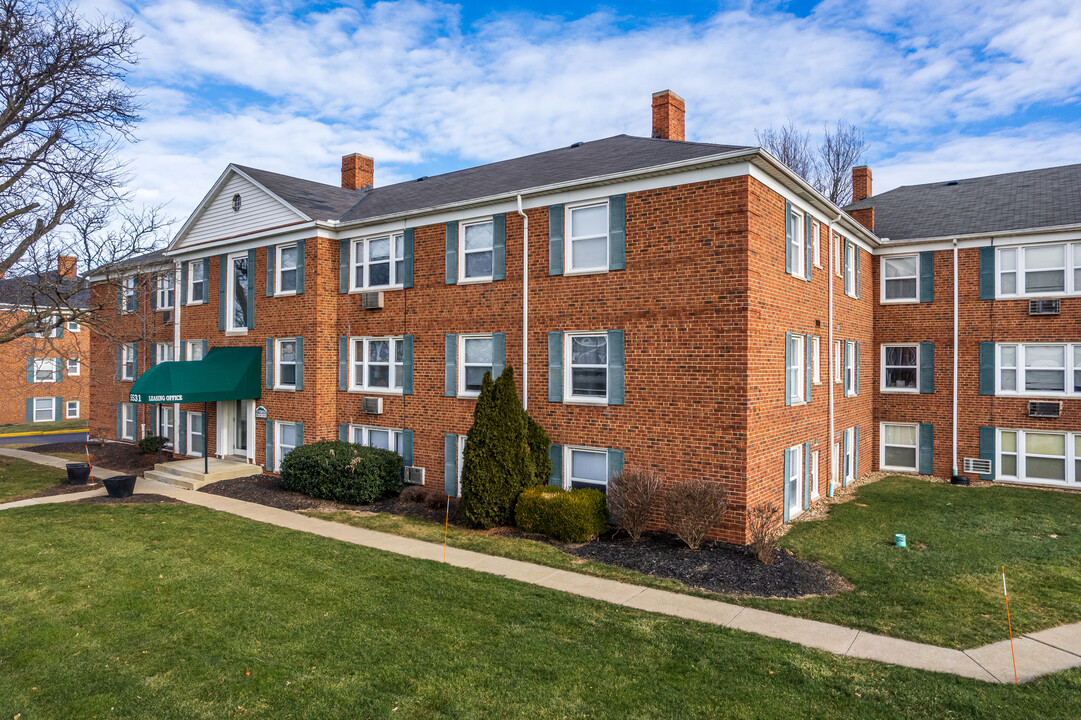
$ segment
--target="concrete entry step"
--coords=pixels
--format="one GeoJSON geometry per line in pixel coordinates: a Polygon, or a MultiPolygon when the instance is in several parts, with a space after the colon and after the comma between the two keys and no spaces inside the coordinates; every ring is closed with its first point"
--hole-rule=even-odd
{"type": "Polygon", "coordinates": [[[261,474],[263,470],[262,466],[213,458],[208,458],[206,471],[204,474],[204,459],[191,459],[167,463],[156,464],[154,469],[145,472],[143,477],[187,489],[196,490],[206,485],[223,480],[245,477],[261,474]]]}

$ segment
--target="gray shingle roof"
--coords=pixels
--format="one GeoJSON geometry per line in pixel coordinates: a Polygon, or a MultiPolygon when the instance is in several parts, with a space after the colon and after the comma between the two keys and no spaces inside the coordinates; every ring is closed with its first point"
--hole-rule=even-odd
{"type": "Polygon", "coordinates": [[[243,172],[313,220],[336,220],[360,201],[366,192],[358,190],[349,190],[336,186],[302,179],[249,167],[236,165],[243,172]]]}
{"type": "Polygon", "coordinates": [[[873,207],[875,234],[892,241],[1003,232],[1033,228],[1081,224],[1081,164],[902,187],[853,203],[845,208],[847,212],[873,207]]]}
{"type": "Polygon", "coordinates": [[[171,262],[165,255],[165,249],[161,249],[99,266],[87,274],[94,275],[106,272],[113,272],[121,270],[171,262]]]}
{"type": "Polygon", "coordinates": [[[0,279],[0,303],[26,307],[33,306],[44,308],[52,307],[59,304],[75,308],[87,308],[89,303],[89,295],[88,284],[84,278],[61,278],[55,270],[46,273],[26,275],[0,279]]]}

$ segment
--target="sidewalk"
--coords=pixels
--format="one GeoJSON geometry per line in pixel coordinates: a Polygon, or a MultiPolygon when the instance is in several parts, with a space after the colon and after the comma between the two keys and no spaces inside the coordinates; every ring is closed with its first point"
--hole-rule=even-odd
{"type": "MultiPolygon", "coordinates": [[[[901,640],[835,625],[672,592],[664,591],[449,547],[319,519],[235,499],[187,490],[150,480],[140,479],[135,492],[153,493],[253,520],[419,559],[444,562],[448,564],[632,608],[759,634],[844,656],[866,659],[928,671],[945,673],[990,682],[1008,683],[1013,681],[1013,665],[1009,640],[964,651],[901,640]]],[[[1081,665],[1081,622],[1045,630],[1014,639],[1019,680],[1024,681],[1081,665]]],[[[72,496],[47,497],[0,505],[0,510],[29,505],[68,501],[89,496],[83,492],[72,496]]],[[[20,454],[37,463],[42,456],[25,452],[20,454]]],[[[18,451],[0,450],[6,456],[18,451]]]]}

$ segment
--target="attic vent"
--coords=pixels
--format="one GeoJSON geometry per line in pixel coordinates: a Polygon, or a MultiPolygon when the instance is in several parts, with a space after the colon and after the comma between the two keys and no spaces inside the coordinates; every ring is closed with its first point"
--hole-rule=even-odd
{"type": "Polygon", "coordinates": [[[418,180],[415,181],[420,182],[426,180],[429,176],[422,176],[416,179],[418,180]]]}
{"type": "Polygon", "coordinates": [[[584,143],[580,141],[574,143],[569,147],[572,148],[577,148],[583,145],[584,143]]]}
{"type": "Polygon", "coordinates": [[[953,180],[946,182],[947,187],[948,186],[955,186],[959,184],[959,180],[953,180]]]}
{"type": "Polygon", "coordinates": [[[1056,401],[1029,401],[1029,417],[1056,418],[1060,417],[1061,403],[1056,401]]]}
{"type": "Polygon", "coordinates": [[[1030,300],[1029,305],[1029,312],[1030,316],[1045,315],[1060,315],[1060,299],[1045,299],[1043,300],[1030,300]]]}
{"type": "Polygon", "coordinates": [[[990,459],[967,458],[963,458],[963,471],[967,473],[985,475],[991,474],[992,470],[992,463],[990,459]]]}
{"type": "Polygon", "coordinates": [[[233,195],[232,202],[232,208],[234,212],[238,212],[241,208],[242,200],[240,193],[233,195]]]}

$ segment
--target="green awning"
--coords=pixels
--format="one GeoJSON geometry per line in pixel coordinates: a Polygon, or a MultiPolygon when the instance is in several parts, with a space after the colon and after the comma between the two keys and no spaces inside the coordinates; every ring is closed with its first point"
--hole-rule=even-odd
{"type": "Polygon", "coordinates": [[[211,349],[202,360],[164,362],[154,366],[138,378],[131,389],[129,401],[135,403],[194,403],[261,398],[261,374],[262,347],[226,347],[211,349]]]}

